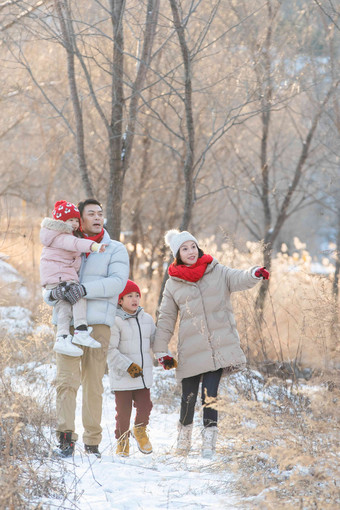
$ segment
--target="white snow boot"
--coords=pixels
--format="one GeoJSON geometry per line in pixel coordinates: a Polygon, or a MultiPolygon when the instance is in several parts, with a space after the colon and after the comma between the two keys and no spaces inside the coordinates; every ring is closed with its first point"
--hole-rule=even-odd
{"type": "Polygon", "coordinates": [[[205,427],[202,432],[202,457],[205,458],[212,458],[215,452],[216,446],[217,436],[218,430],[217,426],[213,426],[211,427],[205,427]]]}
{"type": "Polygon", "coordinates": [[[53,350],[58,353],[63,354],[70,356],[77,357],[83,355],[83,350],[77,346],[72,343],[72,336],[70,335],[61,335],[56,338],[56,341],[54,345],[53,350]]]}
{"type": "Polygon", "coordinates": [[[192,436],[193,424],[185,425],[184,425],[179,422],[178,425],[178,432],[177,443],[176,454],[185,456],[189,453],[191,446],[191,440],[192,436]]]}
{"type": "Polygon", "coordinates": [[[87,330],[79,330],[75,329],[74,331],[73,342],[80,345],[89,347],[94,348],[100,348],[101,344],[92,337],[90,335],[93,329],[93,328],[89,326],[87,330]]]}

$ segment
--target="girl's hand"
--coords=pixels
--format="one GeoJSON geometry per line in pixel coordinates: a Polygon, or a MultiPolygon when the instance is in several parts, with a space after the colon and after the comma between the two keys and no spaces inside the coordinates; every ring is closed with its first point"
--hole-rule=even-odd
{"type": "Polygon", "coordinates": [[[104,252],[106,248],[107,244],[105,244],[93,242],[91,246],[91,252],[95,252],[99,253],[100,252],[104,252]]]}
{"type": "Polygon", "coordinates": [[[66,285],[65,295],[65,299],[72,305],[73,305],[86,295],[86,291],[85,286],[79,283],[72,283],[66,285]]]}
{"type": "Polygon", "coordinates": [[[171,356],[167,355],[158,359],[159,362],[163,367],[166,371],[167,370],[178,367],[177,366],[177,361],[171,356]]]}

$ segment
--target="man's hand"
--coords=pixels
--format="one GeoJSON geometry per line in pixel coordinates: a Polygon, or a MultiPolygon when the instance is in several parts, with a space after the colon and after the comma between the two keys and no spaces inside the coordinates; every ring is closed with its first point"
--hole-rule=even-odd
{"type": "Polygon", "coordinates": [[[158,359],[159,362],[163,367],[166,371],[167,370],[178,367],[177,366],[177,361],[171,356],[167,355],[158,359]]]}
{"type": "Polygon", "coordinates": [[[258,277],[262,277],[262,279],[267,280],[269,279],[270,274],[266,269],[266,267],[261,267],[255,271],[255,276],[258,277]]]}
{"type": "Polygon", "coordinates": [[[82,284],[78,283],[74,283],[67,285],[67,287],[65,293],[65,299],[70,302],[71,305],[73,305],[86,295],[86,291],[84,286],[82,284]]]}

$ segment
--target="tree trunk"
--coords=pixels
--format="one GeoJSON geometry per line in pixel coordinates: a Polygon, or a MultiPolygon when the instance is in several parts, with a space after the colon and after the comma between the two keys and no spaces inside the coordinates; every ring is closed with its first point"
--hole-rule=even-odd
{"type": "MultiPolygon", "coordinates": [[[[308,158],[311,145],[318,124],[328,102],[332,95],[337,89],[339,82],[338,82],[331,86],[313,119],[311,126],[304,141],[302,143],[301,153],[295,169],[292,181],[282,202],[276,221],[275,226],[267,231],[264,240],[263,252],[264,260],[264,266],[265,264],[269,269],[271,265],[270,263],[273,246],[288,216],[288,209],[291,203],[295,191],[301,179],[306,162],[308,158]]],[[[256,301],[256,311],[257,309],[260,324],[262,324],[264,303],[268,290],[268,286],[266,283],[262,283],[260,291],[256,301]]]]}
{"type": "MultiPolygon", "coordinates": [[[[174,24],[179,41],[184,67],[184,78],[185,82],[184,101],[186,127],[185,148],[185,155],[183,171],[185,183],[185,194],[183,214],[180,226],[181,231],[189,229],[194,203],[194,184],[193,180],[194,162],[195,135],[192,104],[192,76],[191,59],[190,54],[185,37],[185,30],[180,18],[178,7],[176,0],[169,0],[172,12],[174,24]]],[[[166,269],[162,283],[159,298],[159,303],[161,302],[162,296],[166,282],[168,278],[168,273],[166,269]]],[[[168,268],[173,260],[171,256],[168,262],[168,268]]]]}
{"type": "Polygon", "coordinates": [[[151,60],[151,54],[153,46],[158,18],[160,0],[148,0],[146,15],[145,27],[142,50],[139,62],[136,78],[132,87],[132,92],[130,101],[127,126],[123,138],[123,146],[122,155],[124,170],[124,175],[128,167],[132,149],[135,132],[135,127],[137,119],[138,109],[141,93],[145,83],[151,60]]]}
{"type": "Polygon", "coordinates": [[[109,134],[109,156],[110,178],[107,200],[107,212],[108,217],[107,228],[113,239],[119,240],[121,229],[121,210],[122,206],[124,178],[128,168],[134,137],[140,95],[145,83],[147,72],[150,62],[153,43],[158,16],[159,0],[148,0],[142,55],[139,64],[137,75],[133,85],[126,130],[123,130],[123,114],[125,107],[125,101],[123,89],[124,67],[124,50],[123,17],[125,6],[125,0],[111,0],[111,14],[113,29],[113,38],[114,42],[112,72],[112,97],[111,120],[109,134]]]}
{"type": "Polygon", "coordinates": [[[338,218],[337,231],[336,252],[336,260],[334,277],[332,289],[334,298],[334,300],[337,304],[339,292],[339,285],[340,263],[340,206],[338,209],[338,218]]]}
{"type": "Polygon", "coordinates": [[[130,256],[130,276],[133,280],[134,269],[137,262],[137,245],[140,240],[140,215],[142,211],[142,204],[143,192],[145,188],[147,177],[147,173],[149,166],[149,150],[151,143],[150,139],[146,134],[143,139],[142,169],[139,177],[139,181],[137,186],[138,192],[136,199],[135,205],[132,212],[132,240],[133,250],[130,256]]]}
{"type": "Polygon", "coordinates": [[[124,173],[123,175],[122,134],[123,111],[125,104],[123,89],[124,53],[123,17],[125,6],[125,0],[111,0],[111,17],[113,29],[113,55],[112,59],[111,108],[111,119],[109,133],[109,182],[107,200],[107,228],[110,234],[113,239],[119,240],[121,228],[121,211],[124,173]]]}
{"type": "Polygon", "coordinates": [[[194,202],[193,168],[194,166],[194,153],[195,139],[194,124],[192,108],[192,73],[190,53],[186,41],[184,27],[180,19],[178,7],[176,0],[170,0],[170,4],[172,12],[174,24],[179,41],[181,50],[184,68],[185,90],[184,96],[185,118],[186,122],[185,157],[183,172],[185,180],[185,197],[183,214],[180,229],[185,230],[189,228],[194,202]]]}
{"type": "Polygon", "coordinates": [[[75,40],[70,12],[67,1],[56,0],[55,3],[61,29],[63,40],[63,44],[65,48],[67,56],[67,71],[71,98],[75,119],[76,127],[75,131],[77,156],[79,169],[84,188],[85,193],[88,198],[93,197],[93,188],[91,184],[87,167],[85,152],[85,142],[83,116],[81,105],[79,98],[75,74],[75,60],[74,56],[75,40]]]}
{"type": "MultiPolygon", "coordinates": [[[[263,249],[263,264],[270,272],[271,264],[272,243],[270,237],[272,218],[270,206],[269,173],[270,171],[268,159],[268,141],[271,117],[271,106],[273,91],[271,64],[272,26],[273,16],[272,8],[270,2],[267,3],[268,13],[268,25],[264,47],[262,51],[263,65],[265,76],[262,75],[262,65],[260,65],[257,74],[257,80],[261,91],[263,87],[261,103],[262,111],[261,117],[262,123],[262,131],[260,157],[262,181],[262,190],[261,199],[263,207],[265,235],[263,249]]],[[[260,327],[263,321],[263,315],[264,305],[268,289],[269,282],[262,281],[255,305],[255,306],[260,327]]]]}

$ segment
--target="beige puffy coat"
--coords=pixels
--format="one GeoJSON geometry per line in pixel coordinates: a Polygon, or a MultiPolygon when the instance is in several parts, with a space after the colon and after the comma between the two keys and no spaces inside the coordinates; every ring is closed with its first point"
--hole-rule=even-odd
{"type": "Polygon", "coordinates": [[[168,351],[168,345],[173,334],[179,312],[179,329],[177,349],[178,365],[176,372],[177,378],[181,380],[185,378],[222,368],[229,369],[243,367],[247,361],[241,348],[230,298],[232,292],[246,290],[255,286],[260,279],[253,276],[257,267],[253,267],[247,270],[232,269],[219,263],[215,258],[208,266],[203,276],[198,282],[190,282],[174,277],[169,277],[164,290],[153,349],[157,356],[168,351]]]}

